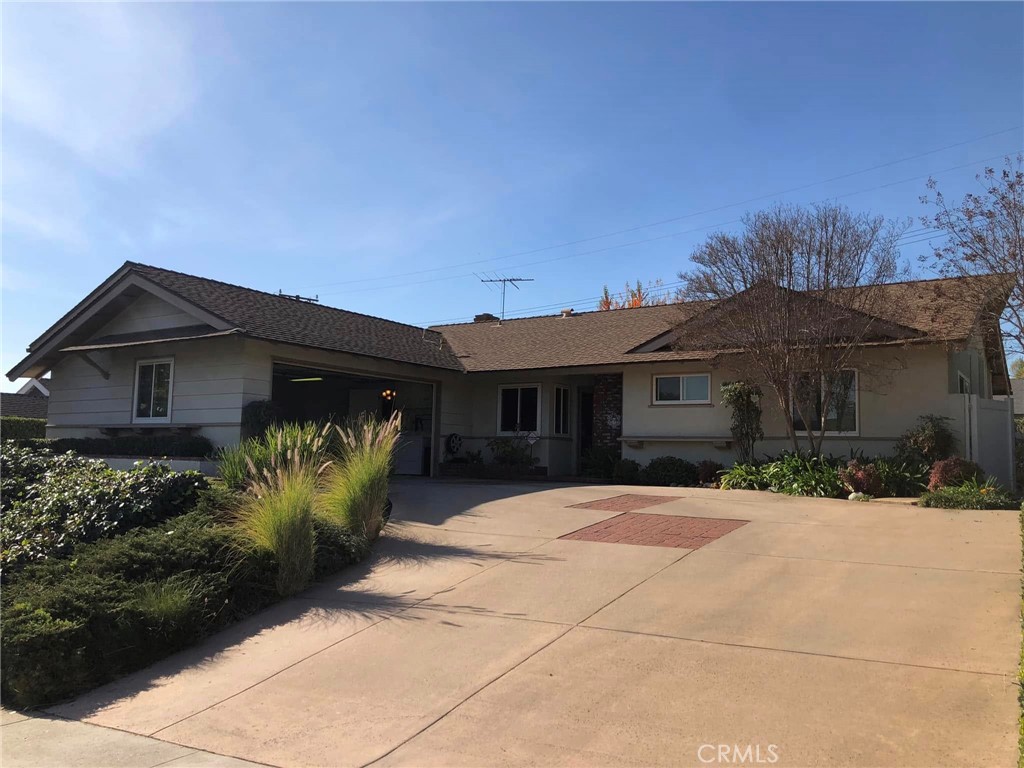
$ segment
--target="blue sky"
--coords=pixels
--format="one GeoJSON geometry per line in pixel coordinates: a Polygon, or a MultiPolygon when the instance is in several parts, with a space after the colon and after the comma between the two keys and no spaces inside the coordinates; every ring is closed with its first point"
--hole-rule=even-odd
{"type": "MultiPolygon", "coordinates": [[[[590,309],[605,282],[615,290],[627,281],[673,280],[695,245],[713,230],[734,228],[742,213],[780,201],[803,202],[837,198],[852,208],[897,217],[921,216],[925,176],[935,173],[943,191],[956,197],[976,187],[972,177],[995,157],[1024,147],[1024,5],[1007,3],[827,4],[172,4],[130,5],[3,5],[2,366],[8,371],[28,343],[125,260],[137,260],[258,288],[319,296],[325,303],[417,324],[461,319],[498,308],[499,297],[473,274],[522,275],[536,280],[509,294],[509,315],[590,309]]],[[[929,246],[910,237],[902,254],[912,259],[929,246]]]]}

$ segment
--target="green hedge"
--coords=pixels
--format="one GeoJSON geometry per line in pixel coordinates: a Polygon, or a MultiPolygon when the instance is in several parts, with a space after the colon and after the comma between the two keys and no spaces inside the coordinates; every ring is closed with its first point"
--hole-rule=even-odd
{"type": "MultiPolygon", "coordinates": [[[[6,705],[25,707],[52,704],[146,666],[280,599],[275,589],[276,565],[269,554],[243,553],[231,545],[233,533],[220,509],[230,505],[223,490],[204,490],[197,509],[153,528],[137,529],[116,538],[75,545],[72,558],[50,560],[25,567],[5,587],[0,598],[4,631],[0,637],[0,692],[6,705]]],[[[330,521],[317,520],[316,574],[324,576],[365,557],[367,544],[330,521]]]]}
{"type": "Polygon", "coordinates": [[[90,541],[140,526],[150,525],[187,511],[194,506],[199,491],[207,487],[207,479],[197,472],[174,472],[162,465],[147,464],[127,472],[113,470],[101,461],[87,459],[70,453],[59,455],[17,446],[6,440],[0,449],[0,507],[4,511],[0,520],[0,568],[5,573],[26,563],[68,553],[77,542],[90,541]]]}
{"type": "Polygon", "coordinates": [[[0,421],[0,436],[4,439],[38,439],[45,438],[46,432],[46,419],[11,416],[1,416],[0,421]]]}
{"type": "Polygon", "coordinates": [[[208,438],[202,436],[182,435],[124,435],[115,437],[60,438],[48,440],[28,440],[20,441],[22,445],[38,449],[47,448],[57,453],[65,453],[69,451],[86,456],[115,456],[165,458],[197,458],[211,456],[214,451],[213,445],[208,438]]]}

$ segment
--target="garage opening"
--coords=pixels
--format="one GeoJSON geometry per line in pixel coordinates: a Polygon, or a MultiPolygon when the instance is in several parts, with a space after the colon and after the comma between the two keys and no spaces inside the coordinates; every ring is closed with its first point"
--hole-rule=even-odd
{"type": "Polygon", "coordinates": [[[333,420],[338,421],[367,412],[386,419],[396,410],[402,411],[402,438],[396,457],[396,474],[429,475],[431,464],[431,439],[433,424],[433,387],[430,383],[346,373],[289,364],[274,364],[271,398],[280,409],[283,420],[296,422],[333,420]]]}

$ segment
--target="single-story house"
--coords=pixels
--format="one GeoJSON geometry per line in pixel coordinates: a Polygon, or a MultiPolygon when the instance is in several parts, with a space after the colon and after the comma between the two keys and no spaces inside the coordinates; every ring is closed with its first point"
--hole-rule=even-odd
{"type": "MultiPolygon", "coordinates": [[[[730,410],[720,405],[720,385],[743,375],[741,363],[727,353],[674,343],[686,321],[707,310],[707,303],[687,303],[495,321],[493,315],[480,315],[477,322],[422,328],[128,261],[30,345],[27,356],[7,374],[11,379],[51,372],[47,434],[54,437],[108,434],[130,431],[190,431],[206,435],[217,445],[235,444],[242,436],[242,408],[251,401],[272,399],[287,419],[312,419],[402,408],[406,433],[398,470],[432,475],[442,460],[474,450],[488,454],[487,442],[499,436],[529,435],[534,454],[551,475],[574,475],[588,452],[599,447],[642,462],[664,455],[731,463],[730,410]]],[[[848,395],[824,442],[825,452],[882,454],[924,413],[950,417],[965,456],[973,457],[1004,482],[1012,482],[1012,401],[992,399],[1010,391],[1000,334],[963,279],[902,282],[888,287],[901,310],[900,335],[865,346],[850,365],[848,395]]],[[[763,454],[775,454],[789,447],[783,419],[771,397],[765,397],[763,454]]]]}

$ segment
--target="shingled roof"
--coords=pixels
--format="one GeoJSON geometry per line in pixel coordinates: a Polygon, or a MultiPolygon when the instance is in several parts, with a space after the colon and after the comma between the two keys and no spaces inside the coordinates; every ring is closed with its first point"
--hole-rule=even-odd
{"type": "Polygon", "coordinates": [[[170,270],[129,262],[132,270],[178,296],[221,318],[247,336],[273,341],[295,344],[447,369],[462,370],[458,359],[437,332],[385,319],[286,297],[170,270]]]}
{"type": "MultiPolygon", "coordinates": [[[[714,350],[634,351],[660,336],[668,334],[682,323],[715,306],[714,302],[689,302],[648,307],[578,313],[568,317],[558,315],[506,320],[500,326],[493,323],[466,323],[432,327],[449,341],[467,371],[517,370],[709,358],[715,356],[714,350]]],[[[980,311],[979,298],[987,295],[995,298],[1005,291],[1006,276],[986,276],[915,281],[888,285],[885,289],[892,293],[893,316],[881,319],[912,329],[920,334],[915,342],[956,342],[966,340],[977,327],[980,311]]]]}

